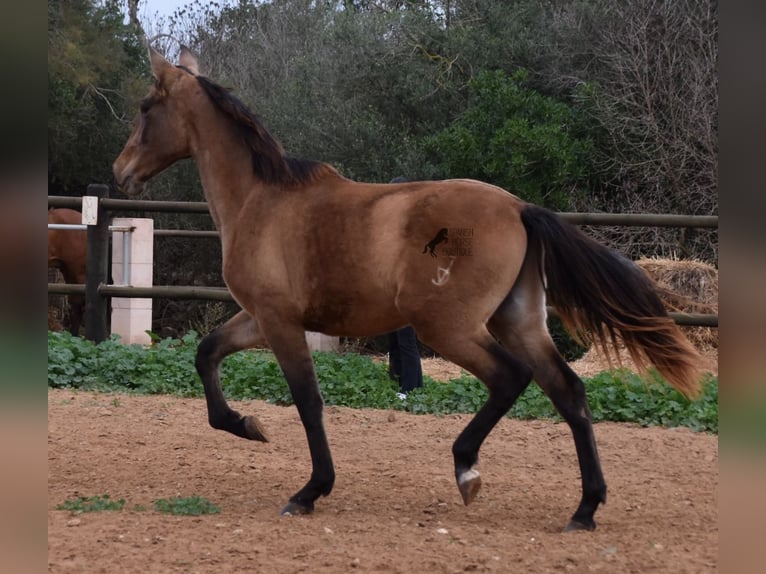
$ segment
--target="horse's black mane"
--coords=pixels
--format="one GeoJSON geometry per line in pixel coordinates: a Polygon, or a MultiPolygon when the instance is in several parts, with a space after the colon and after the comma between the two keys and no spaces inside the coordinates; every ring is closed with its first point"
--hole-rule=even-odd
{"type": "Polygon", "coordinates": [[[264,183],[286,187],[291,187],[308,183],[327,173],[338,173],[330,165],[316,161],[287,157],[281,145],[267,130],[258,118],[237,98],[227,89],[202,76],[195,76],[216,107],[232,120],[241,134],[243,141],[250,148],[253,171],[264,183]]]}

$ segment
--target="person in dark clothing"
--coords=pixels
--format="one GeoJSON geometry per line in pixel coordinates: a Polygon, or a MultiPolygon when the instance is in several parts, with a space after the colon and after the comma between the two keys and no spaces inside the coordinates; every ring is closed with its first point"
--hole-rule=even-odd
{"type": "Polygon", "coordinates": [[[392,380],[398,381],[401,393],[405,394],[415,389],[423,386],[422,368],[415,330],[410,326],[408,326],[389,333],[389,375],[392,380]]]}
{"type": "MultiPolygon", "coordinates": [[[[404,394],[423,386],[421,359],[415,330],[410,326],[389,333],[389,375],[391,379],[399,382],[400,392],[404,394]]],[[[390,183],[402,183],[410,180],[400,176],[392,179],[390,183]]]]}

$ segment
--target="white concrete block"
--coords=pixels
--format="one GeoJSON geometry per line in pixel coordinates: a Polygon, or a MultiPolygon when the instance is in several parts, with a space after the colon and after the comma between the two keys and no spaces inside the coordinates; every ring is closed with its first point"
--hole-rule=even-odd
{"type": "MultiPolygon", "coordinates": [[[[128,232],[112,231],[112,278],[115,285],[125,285],[124,242],[129,241],[127,268],[127,285],[132,286],[149,287],[153,285],[153,220],[137,218],[114,218],[111,225],[115,227],[132,227],[134,231],[128,232]]],[[[151,340],[146,331],[151,330],[152,318],[152,298],[120,298],[114,297],[112,301],[112,332],[121,336],[122,343],[150,345],[151,340]]]]}
{"type": "Polygon", "coordinates": [[[331,336],[316,332],[306,331],[306,340],[310,350],[313,351],[337,351],[339,348],[339,337],[331,336]]]}

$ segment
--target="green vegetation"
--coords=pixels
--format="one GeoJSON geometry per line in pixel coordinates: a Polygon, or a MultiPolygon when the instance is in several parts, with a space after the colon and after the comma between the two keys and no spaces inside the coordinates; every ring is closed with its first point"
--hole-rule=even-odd
{"type": "Polygon", "coordinates": [[[48,188],[50,194],[82,195],[87,184],[111,181],[111,164],[129,135],[130,123],[149,80],[146,52],[135,30],[126,24],[117,2],[98,2],[87,0],[48,1],[48,188]]]}
{"type": "Polygon", "coordinates": [[[426,147],[439,161],[446,177],[466,177],[491,182],[515,193],[525,200],[557,210],[565,210],[569,207],[572,190],[587,183],[588,174],[596,171],[592,161],[593,145],[573,108],[563,102],[542,94],[527,86],[528,71],[520,68],[510,76],[501,71],[484,71],[469,82],[469,103],[463,114],[448,127],[426,140],[426,147]]]}
{"type": "Polygon", "coordinates": [[[125,499],[112,500],[108,494],[88,497],[79,497],[68,500],[56,507],[59,510],[65,510],[77,513],[111,511],[117,511],[122,510],[125,504],[125,499]]]}
{"type": "Polygon", "coordinates": [[[177,497],[169,499],[159,499],[154,502],[154,508],[159,512],[167,514],[195,516],[206,514],[215,514],[220,513],[220,508],[208,500],[198,496],[192,496],[190,497],[177,497]]]}
{"type": "MultiPolygon", "coordinates": [[[[215,514],[220,512],[219,508],[207,499],[197,496],[177,497],[169,499],[159,499],[154,501],[154,509],[161,513],[177,515],[190,515],[215,514]]],[[[56,507],[57,510],[66,510],[77,514],[89,512],[114,511],[124,510],[126,499],[112,500],[108,494],[86,497],[82,496],[68,500],[56,507]]],[[[135,505],[133,511],[146,511],[145,507],[141,505],[135,505]]]]}
{"type": "MultiPolygon", "coordinates": [[[[187,397],[203,397],[202,386],[194,368],[194,360],[198,339],[192,331],[181,339],[165,339],[148,348],[135,345],[123,345],[115,338],[97,345],[66,333],[48,333],[48,386],[52,388],[75,388],[101,391],[149,394],[168,394],[187,397]]],[[[364,355],[316,352],[314,356],[317,374],[326,404],[362,408],[394,409],[419,414],[475,413],[487,398],[486,387],[474,378],[466,374],[446,384],[425,377],[423,387],[408,394],[404,401],[396,397],[398,387],[388,377],[386,365],[364,355]]],[[[685,426],[698,431],[718,432],[718,379],[713,376],[706,381],[702,398],[690,402],[656,376],[649,381],[623,369],[602,373],[585,381],[594,421],[634,422],[643,425],[685,426]]],[[[222,384],[225,394],[232,400],[258,399],[281,405],[291,405],[292,399],[280,368],[269,351],[244,351],[228,357],[222,365],[222,384]]],[[[544,418],[559,419],[550,402],[536,385],[531,385],[513,406],[508,416],[521,419],[544,418]]]]}

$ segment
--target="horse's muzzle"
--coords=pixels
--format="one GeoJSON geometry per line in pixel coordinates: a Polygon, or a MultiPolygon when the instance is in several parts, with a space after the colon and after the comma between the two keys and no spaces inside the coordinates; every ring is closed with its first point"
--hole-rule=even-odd
{"type": "Polygon", "coordinates": [[[126,174],[121,180],[117,179],[117,186],[120,191],[127,196],[132,197],[141,194],[144,190],[145,182],[137,180],[133,177],[133,174],[126,174]]]}

